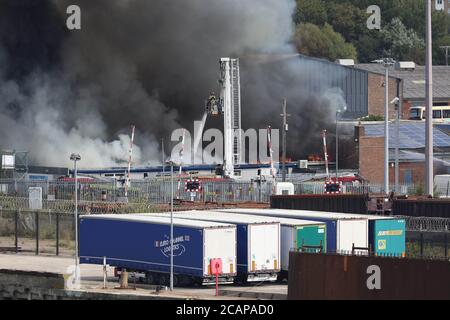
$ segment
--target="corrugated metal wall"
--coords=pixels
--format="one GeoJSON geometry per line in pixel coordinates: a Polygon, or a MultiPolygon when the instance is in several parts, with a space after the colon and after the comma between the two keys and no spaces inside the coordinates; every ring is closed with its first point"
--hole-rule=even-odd
{"type": "Polygon", "coordinates": [[[343,213],[368,214],[368,195],[295,195],[291,196],[271,196],[271,208],[305,210],[320,211],[339,212],[343,213]]]}
{"type": "Polygon", "coordinates": [[[326,255],[291,252],[289,260],[289,273],[288,300],[324,300],[328,299],[339,300],[375,300],[404,299],[410,300],[425,299],[429,300],[442,299],[450,299],[450,261],[439,261],[357,256],[326,255]],[[379,279],[380,289],[369,290],[367,283],[375,283],[368,278],[374,273],[368,269],[369,265],[379,267],[379,279]]]}
{"type": "Polygon", "coordinates": [[[450,200],[395,200],[393,204],[393,215],[403,215],[419,217],[435,217],[450,218],[450,200]]]}
{"type": "Polygon", "coordinates": [[[324,60],[312,58],[304,56],[300,56],[302,63],[302,70],[305,74],[312,75],[308,78],[307,89],[311,92],[322,92],[334,88],[338,88],[342,90],[345,99],[347,103],[348,110],[344,117],[348,119],[354,119],[366,116],[368,115],[368,75],[367,71],[357,69],[350,67],[346,67],[324,60]]]}

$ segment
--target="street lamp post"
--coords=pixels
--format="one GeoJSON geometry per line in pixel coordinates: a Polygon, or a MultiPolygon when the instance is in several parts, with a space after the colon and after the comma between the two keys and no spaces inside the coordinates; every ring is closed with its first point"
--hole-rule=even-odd
{"type": "Polygon", "coordinates": [[[338,109],[336,112],[336,157],[336,183],[338,183],[338,179],[339,163],[339,133],[338,126],[339,116],[347,110],[347,107],[345,106],[344,105],[343,109],[338,109]]]}
{"type": "Polygon", "coordinates": [[[426,1],[426,134],[425,168],[425,191],[427,196],[434,197],[434,181],[433,183],[434,175],[434,170],[433,166],[434,154],[433,145],[434,147],[433,136],[433,78],[432,35],[432,5],[431,1],[426,1]]]}
{"type": "Polygon", "coordinates": [[[174,277],[173,269],[174,265],[173,256],[173,240],[174,236],[173,231],[173,207],[174,191],[173,193],[174,187],[174,163],[172,160],[168,160],[166,164],[170,165],[171,171],[171,190],[170,211],[170,291],[173,291],[174,277]]]}
{"type": "Polygon", "coordinates": [[[374,61],[374,62],[381,64],[385,67],[385,113],[384,128],[385,126],[384,133],[385,140],[384,143],[384,190],[387,195],[389,192],[389,68],[395,64],[395,60],[391,58],[386,58],[374,61]]]}
{"type": "Polygon", "coordinates": [[[75,228],[75,266],[76,278],[78,278],[78,271],[79,265],[78,252],[78,188],[77,167],[77,161],[81,161],[81,156],[78,154],[73,153],[70,157],[70,158],[74,163],[74,168],[73,172],[75,183],[75,208],[74,212],[75,228]]]}

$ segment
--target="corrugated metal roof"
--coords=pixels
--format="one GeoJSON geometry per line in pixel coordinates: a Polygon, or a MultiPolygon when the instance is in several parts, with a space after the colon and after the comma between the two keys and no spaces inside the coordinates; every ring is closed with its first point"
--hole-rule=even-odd
{"type": "MultiPolygon", "coordinates": [[[[397,70],[394,68],[390,68],[390,76],[402,79],[404,83],[404,98],[411,100],[421,100],[425,99],[425,66],[417,66],[414,71],[397,70]]],[[[450,66],[433,66],[433,95],[435,100],[450,100],[450,66]]],[[[361,64],[355,65],[355,68],[383,75],[385,74],[385,68],[381,64],[374,63],[370,64],[361,64]]]]}
{"type": "MultiPolygon", "coordinates": [[[[418,149],[425,148],[425,122],[402,122],[399,126],[399,149],[418,149]]],[[[441,148],[450,148],[450,136],[441,129],[443,125],[438,126],[440,127],[435,126],[433,131],[434,143],[434,147],[441,148]]],[[[377,124],[364,125],[365,131],[365,136],[370,137],[384,137],[384,124],[377,123],[377,124]]],[[[389,129],[390,136],[389,139],[390,148],[396,148],[396,137],[395,124],[390,124],[389,129]]]]}

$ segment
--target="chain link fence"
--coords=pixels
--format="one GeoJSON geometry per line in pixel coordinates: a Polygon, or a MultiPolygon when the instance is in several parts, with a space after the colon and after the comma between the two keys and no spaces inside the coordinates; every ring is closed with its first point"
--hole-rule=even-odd
{"type": "MultiPolygon", "coordinates": [[[[348,183],[344,183],[342,192],[345,194],[384,194],[384,185],[372,184],[348,183]]],[[[295,194],[325,194],[324,186],[324,182],[293,182],[295,189],[295,194]]],[[[420,192],[416,186],[412,184],[400,184],[398,190],[397,195],[414,195],[420,192]]]]}
{"type": "MultiPolygon", "coordinates": [[[[92,203],[94,207],[105,203],[154,204],[164,204],[170,202],[171,192],[171,179],[150,179],[142,181],[132,181],[126,198],[123,184],[113,181],[99,181],[82,179],[78,185],[78,200],[83,203],[92,203]]],[[[185,192],[185,183],[187,179],[174,180],[173,193],[176,199],[188,201],[215,202],[261,202],[268,203],[273,192],[273,184],[269,182],[247,182],[219,180],[213,181],[202,181],[200,193],[185,192]]],[[[26,181],[0,180],[0,206],[9,209],[25,209],[30,208],[29,200],[30,188],[40,188],[42,192],[42,199],[43,209],[61,211],[69,210],[74,200],[75,186],[74,182],[52,181],[26,181]]]]}

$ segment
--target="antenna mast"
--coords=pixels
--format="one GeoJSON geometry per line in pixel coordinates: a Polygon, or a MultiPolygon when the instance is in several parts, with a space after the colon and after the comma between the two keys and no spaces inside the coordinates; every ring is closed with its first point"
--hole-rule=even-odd
{"type": "Polygon", "coordinates": [[[135,127],[133,124],[131,127],[131,139],[129,153],[128,166],[126,182],[125,187],[125,196],[127,199],[128,195],[128,191],[130,184],[130,176],[131,168],[132,156],[134,140],[135,132],[135,127]]]}

